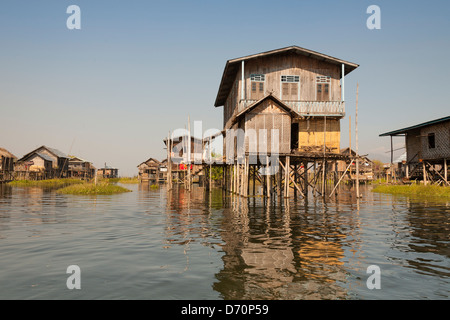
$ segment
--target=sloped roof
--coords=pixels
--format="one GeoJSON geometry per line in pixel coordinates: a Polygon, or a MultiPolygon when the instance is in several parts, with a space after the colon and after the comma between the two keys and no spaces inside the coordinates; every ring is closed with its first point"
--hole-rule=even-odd
{"type": "Polygon", "coordinates": [[[0,156],[2,156],[6,158],[12,158],[17,159],[17,157],[13,154],[7,150],[3,148],[0,148],[0,156]]]}
{"type": "Polygon", "coordinates": [[[145,161],[139,164],[137,167],[141,166],[142,164],[146,164],[151,161],[154,161],[157,165],[161,165],[162,163],[158,160],[154,158],[150,158],[145,161]]]}
{"type": "Polygon", "coordinates": [[[47,149],[56,156],[59,157],[64,158],[68,158],[68,155],[62,152],[57,149],[44,146],[42,147],[45,147],[47,149]]]}
{"type": "Polygon", "coordinates": [[[47,155],[42,153],[33,153],[36,155],[47,161],[53,162],[53,159],[47,155]]]}
{"type": "Polygon", "coordinates": [[[40,147],[35,149],[32,151],[24,155],[20,160],[27,158],[30,155],[37,152],[38,150],[43,148],[47,150],[55,156],[59,158],[68,158],[68,156],[62,152],[56,149],[48,147],[44,145],[40,147]]]}
{"type": "Polygon", "coordinates": [[[107,165],[101,168],[98,169],[101,170],[106,170],[104,169],[108,170],[110,169],[117,170],[118,170],[118,168],[112,167],[107,165]]]}
{"type": "Polygon", "coordinates": [[[269,94],[257,101],[252,104],[240,112],[236,115],[235,116],[232,122],[234,122],[241,117],[241,116],[257,107],[259,105],[266,100],[270,99],[274,101],[277,105],[292,115],[298,115],[295,111],[285,104],[280,100],[271,94],[269,94]]]}
{"type": "Polygon", "coordinates": [[[425,122],[419,124],[404,128],[384,133],[379,135],[380,137],[385,136],[392,136],[400,134],[403,134],[411,130],[412,130],[432,125],[442,123],[448,121],[450,121],[450,116],[446,116],[446,117],[441,118],[425,122]]]}
{"type": "Polygon", "coordinates": [[[227,98],[240,67],[241,62],[257,58],[286,53],[290,52],[308,57],[310,57],[333,64],[341,65],[344,64],[344,73],[346,75],[355,69],[360,65],[340,59],[324,54],[294,45],[287,47],[264,52],[233,59],[227,61],[224,70],[214,106],[216,107],[223,106],[227,98]]]}

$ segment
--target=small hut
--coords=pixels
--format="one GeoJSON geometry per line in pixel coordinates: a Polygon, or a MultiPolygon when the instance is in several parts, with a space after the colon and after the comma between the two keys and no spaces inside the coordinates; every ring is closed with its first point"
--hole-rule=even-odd
{"type": "Polygon", "coordinates": [[[154,158],[150,158],[148,159],[137,166],[139,171],[138,176],[140,181],[142,182],[146,182],[155,183],[159,181],[164,181],[165,176],[161,169],[163,166],[161,162],[154,158]]]}
{"type": "Polygon", "coordinates": [[[75,156],[69,156],[69,163],[68,176],[72,178],[91,179],[95,177],[95,171],[96,169],[94,165],[90,162],[79,157],[75,156]]]}
{"type": "Polygon", "coordinates": [[[118,172],[118,168],[110,167],[112,166],[107,166],[105,162],[105,164],[104,167],[97,170],[97,177],[106,178],[117,178],[119,177],[118,172]]]}
{"type": "MultiPolygon", "coordinates": [[[[340,150],[341,154],[348,156],[347,160],[341,160],[337,161],[337,169],[339,176],[343,175],[347,169],[347,175],[344,176],[349,180],[356,180],[356,165],[354,160],[350,166],[351,161],[350,159],[356,159],[356,152],[349,148],[345,148],[340,150]]],[[[359,180],[363,181],[374,180],[374,166],[373,161],[368,158],[368,157],[364,155],[359,155],[359,180]]]]}

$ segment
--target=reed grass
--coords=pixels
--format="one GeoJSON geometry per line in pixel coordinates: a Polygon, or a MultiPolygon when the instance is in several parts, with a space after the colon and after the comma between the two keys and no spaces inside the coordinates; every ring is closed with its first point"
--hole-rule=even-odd
{"type": "Polygon", "coordinates": [[[136,177],[122,177],[121,178],[120,177],[118,181],[119,183],[128,184],[138,184],[140,182],[138,178],[136,177]]]}
{"type": "Polygon", "coordinates": [[[137,184],[139,183],[139,179],[136,177],[122,177],[118,178],[103,178],[98,180],[101,181],[105,181],[110,183],[114,183],[133,184],[137,184]]]}
{"type": "Polygon", "coordinates": [[[71,185],[81,184],[85,183],[81,180],[77,179],[63,178],[59,179],[37,180],[16,180],[8,183],[12,186],[23,187],[32,187],[53,188],[59,188],[71,185]]]}
{"type": "Polygon", "coordinates": [[[86,195],[108,195],[127,192],[131,192],[131,190],[125,188],[117,185],[105,182],[95,184],[93,183],[88,183],[73,185],[68,186],[57,190],[56,192],[62,194],[86,195]]]}
{"type": "Polygon", "coordinates": [[[376,187],[372,190],[373,192],[384,193],[396,194],[416,196],[431,197],[450,198],[450,187],[434,185],[426,185],[428,186],[412,184],[414,185],[380,185],[376,187]]]}

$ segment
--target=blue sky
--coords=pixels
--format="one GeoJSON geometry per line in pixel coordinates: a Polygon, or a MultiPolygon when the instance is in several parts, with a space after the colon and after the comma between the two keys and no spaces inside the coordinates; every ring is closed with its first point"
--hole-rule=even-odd
{"type": "MultiPolygon", "coordinates": [[[[346,116],[341,122],[341,147],[348,147],[348,116],[352,117],[354,131],[356,83],[359,83],[359,152],[389,162],[389,138],[377,137],[380,133],[449,115],[448,88],[449,65],[446,61],[450,51],[450,3],[446,1],[326,1],[163,1],[43,0],[37,1],[3,0],[0,5],[0,145],[20,157],[39,145],[47,145],[92,161],[98,167],[106,163],[119,168],[122,175],[134,175],[138,164],[150,157],[165,158],[162,140],[170,130],[185,127],[188,118],[203,121],[203,128],[222,128],[222,109],[213,107],[225,63],[229,59],[291,45],[296,45],[360,64],[346,79],[346,116]],[[66,28],[67,6],[77,4],[81,10],[81,30],[70,30],[66,28]],[[374,4],[381,8],[381,30],[370,30],[366,27],[367,7],[374,4]]],[[[395,142],[398,148],[404,144],[399,137],[395,142]]]]}

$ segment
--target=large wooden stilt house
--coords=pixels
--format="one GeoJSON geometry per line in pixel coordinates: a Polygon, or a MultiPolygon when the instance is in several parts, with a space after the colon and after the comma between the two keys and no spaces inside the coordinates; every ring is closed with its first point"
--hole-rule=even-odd
{"type": "MultiPolygon", "coordinates": [[[[279,154],[286,154],[307,152],[330,153],[339,153],[340,147],[340,121],[345,114],[344,77],[359,65],[316,52],[295,46],[289,47],[252,55],[227,61],[215,103],[216,107],[223,106],[224,122],[224,129],[279,129],[279,154]]],[[[231,137],[227,137],[226,145],[232,144],[231,137]]]]}
{"type": "Polygon", "coordinates": [[[242,195],[248,195],[249,184],[247,180],[250,169],[249,165],[262,166],[274,165],[281,168],[270,177],[263,177],[267,187],[266,196],[275,191],[280,195],[289,196],[289,188],[294,188],[295,192],[306,193],[308,185],[312,186],[308,178],[308,164],[314,163],[314,167],[322,166],[323,182],[327,172],[337,167],[336,161],[349,156],[340,154],[340,121],[345,115],[344,77],[357,68],[357,64],[296,46],[288,47],[229,60],[226,62],[215,103],[215,107],[223,107],[224,147],[227,164],[237,165],[224,174],[230,189],[242,195]],[[275,160],[265,160],[275,155],[275,160]],[[247,178],[240,179],[241,174],[247,178]],[[302,172],[297,168],[304,168],[302,172]]]}

